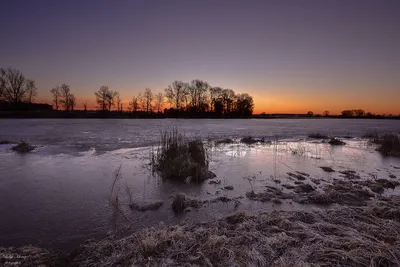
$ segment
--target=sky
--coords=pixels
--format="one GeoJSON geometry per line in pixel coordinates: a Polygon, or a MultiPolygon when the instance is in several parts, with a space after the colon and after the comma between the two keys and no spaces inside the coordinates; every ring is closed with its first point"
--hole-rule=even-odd
{"type": "Polygon", "coordinates": [[[37,102],[51,102],[50,88],[65,83],[69,85],[77,100],[77,108],[82,108],[83,103],[88,102],[89,107],[96,107],[94,92],[102,85],[108,85],[110,89],[119,91],[126,106],[133,95],[149,87],[154,92],[161,92],[174,80],[190,81],[194,79],[202,79],[214,86],[232,89],[239,93],[248,93],[254,97],[255,113],[305,113],[310,110],[318,114],[327,109],[333,114],[345,109],[361,108],[374,113],[400,114],[400,0],[282,0],[278,1],[258,0],[125,0],[67,0],[2,0],[0,4],[0,67],[12,67],[21,70],[26,77],[34,79],[39,90],[37,102]]]}

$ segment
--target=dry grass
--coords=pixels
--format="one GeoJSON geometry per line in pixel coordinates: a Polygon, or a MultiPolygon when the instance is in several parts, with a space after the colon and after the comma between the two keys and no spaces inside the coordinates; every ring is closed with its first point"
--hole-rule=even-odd
{"type": "Polygon", "coordinates": [[[346,143],[336,138],[331,138],[328,143],[333,146],[341,146],[346,145],[346,143]]]}
{"type": "Polygon", "coordinates": [[[213,174],[208,170],[209,162],[209,153],[206,147],[200,139],[190,139],[178,132],[177,128],[161,132],[160,144],[157,150],[152,152],[151,164],[163,178],[190,182],[191,181],[200,182],[213,176],[213,174]]]}
{"type": "Polygon", "coordinates": [[[20,153],[26,153],[30,152],[35,149],[35,147],[25,142],[22,142],[17,145],[11,148],[14,151],[20,153]]]}
{"type": "Polygon", "coordinates": [[[398,135],[396,134],[391,133],[387,133],[383,135],[380,136],[377,132],[367,132],[363,137],[368,139],[369,143],[376,144],[378,145],[377,150],[386,156],[393,156],[400,157],[400,139],[398,135]]]}
{"type": "Polygon", "coordinates": [[[311,133],[307,136],[310,138],[315,139],[329,139],[329,137],[320,133],[311,133]]]}
{"type": "Polygon", "coordinates": [[[262,138],[258,139],[251,136],[244,136],[240,141],[240,142],[248,145],[257,144],[255,143],[270,145],[273,143],[270,141],[264,139],[266,138],[262,138]]]}
{"type": "Polygon", "coordinates": [[[400,139],[398,135],[391,134],[387,134],[382,136],[377,140],[374,142],[378,144],[378,146],[377,150],[386,156],[393,156],[400,157],[400,139]]]}
{"type": "Polygon", "coordinates": [[[283,266],[383,266],[400,266],[400,197],[393,197],[384,201],[375,200],[365,207],[340,207],[328,210],[315,210],[311,212],[295,211],[278,211],[251,216],[243,213],[239,213],[211,223],[192,225],[166,226],[144,229],[128,237],[121,239],[109,239],[84,244],[76,255],[71,259],[71,263],[77,266],[283,266]]]}

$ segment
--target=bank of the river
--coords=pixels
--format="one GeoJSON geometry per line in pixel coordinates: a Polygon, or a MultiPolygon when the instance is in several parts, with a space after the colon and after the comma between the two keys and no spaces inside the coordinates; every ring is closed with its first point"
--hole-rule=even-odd
{"type": "Polygon", "coordinates": [[[212,222],[201,224],[183,224],[166,227],[162,225],[152,228],[145,228],[121,239],[109,238],[98,241],[88,241],[69,254],[32,247],[12,248],[0,248],[0,263],[4,266],[201,266],[372,266],[399,266],[400,260],[400,196],[374,198],[358,202],[357,205],[339,205],[329,209],[318,209],[311,211],[286,211],[278,210],[271,212],[254,214],[236,213],[232,215],[212,222]]]}

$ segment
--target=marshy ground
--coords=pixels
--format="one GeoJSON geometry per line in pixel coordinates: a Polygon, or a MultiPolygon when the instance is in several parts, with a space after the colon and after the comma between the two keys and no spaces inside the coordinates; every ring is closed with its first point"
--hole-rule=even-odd
{"type": "MultiPolygon", "coordinates": [[[[333,139],[325,138],[322,134],[305,140],[295,141],[246,137],[237,139],[216,139],[203,143],[207,152],[207,170],[214,172],[216,176],[199,183],[189,180],[184,177],[181,182],[153,176],[145,179],[144,186],[137,186],[139,180],[130,180],[132,168],[121,167],[108,182],[105,192],[108,217],[112,217],[112,231],[106,239],[99,238],[85,242],[69,253],[30,247],[0,249],[0,263],[7,266],[246,266],[399,266],[400,258],[400,159],[383,156],[380,152],[380,142],[354,138],[335,138],[345,144],[337,145],[328,143],[333,139]],[[108,186],[115,181],[111,194],[108,186]]],[[[142,170],[141,175],[151,172],[151,168],[147,163],[152,160],[150,148],[142,150],[126,150],[111,154],[95,155],[97,160],[104,164],[108,161],[121,164],[121,156],[129,161],[136,160],[144,163],[133,170],[142,170]]],[[[88,167],[86,160],[82,159],[82,166],[88,167]]]]}

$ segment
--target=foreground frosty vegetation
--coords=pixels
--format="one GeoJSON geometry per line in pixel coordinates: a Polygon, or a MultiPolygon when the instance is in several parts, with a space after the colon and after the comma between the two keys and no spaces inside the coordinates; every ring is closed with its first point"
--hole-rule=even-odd
{"type": "Polygon", "coordinates": [[[155,228],[144,229],[130,236],[120,239],[110,238],[86,243],[69,255],[28,247],[17,249],[0,249],[0,260],[4,266],[175,266],[400,266],[400,197],[380,198],[380,199],[368,200],[363,207],[343,206],[325,210],[315,210],[310,212],[298,211],[277,211],[252,215],[240,213],[209,223],[192,225],[186,224],[168,227],[161,225],[155,228]]]}

